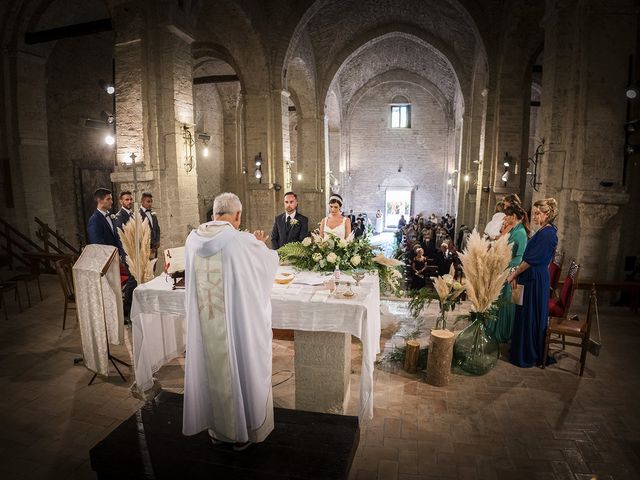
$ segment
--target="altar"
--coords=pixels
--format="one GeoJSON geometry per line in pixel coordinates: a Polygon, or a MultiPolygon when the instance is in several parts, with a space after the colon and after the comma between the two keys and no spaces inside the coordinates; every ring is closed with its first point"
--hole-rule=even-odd
{"type": "MultiPolygon", "coordinates": [[[[351,287],[355,293],[355,297],[330,296],[321,283],[328,278],[314,272],[299,272],[291,284],[284,285],[275,284],[271,294],[272,312],[272,328],[296,330],[295,341],[296,357],[305,357],[304,367],[296,358],[296,408],[309,409],[303,402],[303,398],[321,398],[326,395],[327,369],[333,369],[330,376],[335,380],[346,379],[345,392],[347,396],[350,370],[344,371],[345,360],[334,365],[326,362],[327,357],[336,359],[331,350],[343,348],[346,354],[350,355],[350,335],[357,337],[362,342],[362,368],[360,378],[359,419],[370,420],[373,416],[373,376],[375,359],[380,350],[379,280],[377,275],[367,275],[358,288],[351,281],[351,287]],[[317,356],[298,353],[323,350],[324,355],[317,356]],[[316,334],[310,332],[332,332],[316,334]]],[[[173,280],[164,274],[140,286],[134,290],[131,314],[133,338],[134,370],[138,392],[145,392],[153,387],[153,376],[164,364],[185,353],[186,327],[183,289],[172,290],[173,280]]],[[[284,266],[279,271],[290,271],[284,266]]],[[[352,280],[345,275],[345,280],[352,280]]]]}

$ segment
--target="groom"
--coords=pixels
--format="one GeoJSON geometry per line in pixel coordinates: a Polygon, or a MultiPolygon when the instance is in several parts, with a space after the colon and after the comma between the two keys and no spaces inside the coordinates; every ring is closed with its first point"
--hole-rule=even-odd
{"type": "Polygon", "coordinates": [[[284,196],[284,202],[285,212],[276,217],[274,223],[271,236],[272,242],[272,248],[276,250],[288,243],[301,241],[308,236],[308,218],[298,213],[297,210],[298,203],[297,196],[294,192],[287,192],[284,196]]]}

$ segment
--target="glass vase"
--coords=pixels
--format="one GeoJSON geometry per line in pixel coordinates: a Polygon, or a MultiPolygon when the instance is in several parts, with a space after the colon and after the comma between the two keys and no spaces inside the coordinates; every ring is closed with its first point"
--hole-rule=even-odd
{"type": "Polygon", "coordinates": [[[446,319],[447,315],[447,310],[443,309],[441,309],[440,313],[437,318],[436,322],[435,329],[447,329],[447,323],[446,319]]]}
{"type": "Polygon", "coordinates": [[[454,344],[453,359],[453,364],[461,369],[465,372],[474,375],[484,375],[496,365],[500,355],[500,349],[499,344],[488,330],[486,324],[487,320],[483,314],[472,312],[472,323],[465,328],[458,336],[454,344]]]}

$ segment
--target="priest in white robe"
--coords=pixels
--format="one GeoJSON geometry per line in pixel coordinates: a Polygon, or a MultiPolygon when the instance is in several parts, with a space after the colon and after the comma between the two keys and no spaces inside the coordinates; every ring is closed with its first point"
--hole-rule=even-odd
{"type": "Polygon", "coordinates": [[[214,443],[223,442],[233,443],[239,451],[252,443],[263,441],[274,428],[271,386],[272,368],[271,292],[278,267],[278,254],[265,245],[264,232],[247,233],[237,230],[241,221],[242,205],[236,194],[224,193],[216,197],[213,205],[214,221],[203,224],[188,236],[185,249],[185,272],[187,331],[183,421],[183,435],[193,435],[207,429],[214,443]]]}

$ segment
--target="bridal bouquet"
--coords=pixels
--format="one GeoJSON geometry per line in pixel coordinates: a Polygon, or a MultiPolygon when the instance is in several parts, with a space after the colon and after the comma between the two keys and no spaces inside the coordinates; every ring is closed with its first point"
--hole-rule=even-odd
{"type": "Polygon", "coordinates": [[[292,242],[281,247],[278,251],[281,260],[286,261],[303,270],[333,272],[337,266],[340,270],[362,269],[370,271],[377,270],[379,275],[381,290],[385,291],[389,290],[395,294],[400,294],[400,286],[399,281],[403,276],[397,268],[404,264],[397,260],[388,258],[381,254],[375,254],[374,249],[366,236],[355,239],[352,234],[348,239],[342,239],[329,234],[328,239],[323,239],[318,233],[313,232],[310,237],[305,238],[302,242],[292,242]]]}

